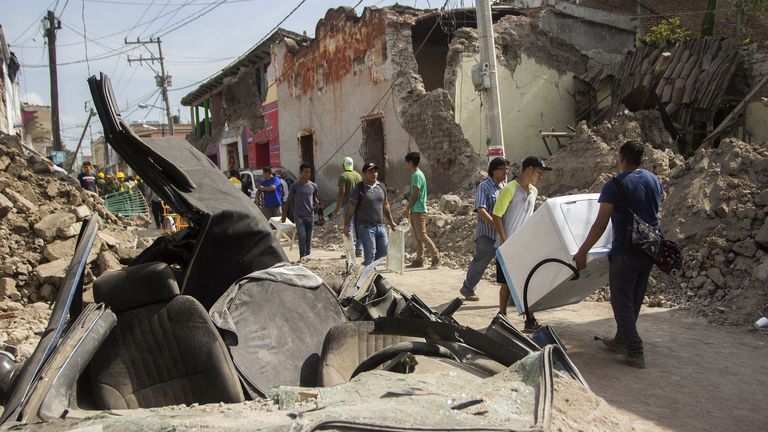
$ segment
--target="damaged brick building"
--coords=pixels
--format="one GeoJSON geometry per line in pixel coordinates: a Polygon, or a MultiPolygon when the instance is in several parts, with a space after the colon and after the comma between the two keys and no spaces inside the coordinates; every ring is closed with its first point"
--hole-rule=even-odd
{"type": "MultiPolygon", "coordinates": [[[[402,158],[409,151],[421,151],[424,156],[423,168],[435,192],[449,191],[464,184],[486,161],[480,98],[471,81],[471,67],[480,61],[474,9],[435,10],[425,11],[399,6],[366,9],[358,16],[354,10],[342,7],[329,10],[317,24],[313,39],[280,29],[181,100],[184,105],[192,107],[192,119],[198,125],[192,141],[223,170],[283,166],[295,173],[302,161],[312,165],[324,200],[333,196],[341,158],[350,155],[360,167],[363,161],[375,161],[382,168],[381,177],[391,188],[402,189],[409,177],[402,158]]],[[[547,155],[538,130],[563,129],[575,120],[573,77],[586,71],[588,58],[570,45],[540,30],[533,19],[521,15],[515,8],[501,6],[493,9],[505,136],[507,157],[518,160],[529,154],[547,155]]]]}
{"type": "MultiPolygon", "coordinates": [[[[341,157],[350,155],[358,162],[374,160],[382,169],[380,176],[391,188],[400,189],[409,179],[403,159],[407,151],[420,151],[426,159],[424,167],[433,191],[444,192],[463,185],[474,172],[485,164],[486,148],[483,141],[480,99],[472,84],[471,67],[480,61],[474,9],[423,12],[401,7],[366,8],[360,16],[347,8],[330,9],[317,26],[314,39],[302,45],[283,39],[272,48],[280,109],[281,159],[283,166],[294,167],[305,161],[315,167],[317,181],[326,198],[333,195],[341,157]]],[[[531,18],[520,16],[514,8],[498,7],[493,12],[497,49],[506,153],[510,159],[520,159],[529,154],[547,155],[539,134],[540,129],[562,129],[575,120],[573,89],[575,74],[585,72],[588,59],[572,46],[541,31],[531,18]]]]}

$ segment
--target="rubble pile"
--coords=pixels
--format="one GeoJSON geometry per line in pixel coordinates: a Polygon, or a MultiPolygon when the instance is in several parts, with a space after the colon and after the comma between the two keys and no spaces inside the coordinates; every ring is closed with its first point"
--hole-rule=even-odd
{"type": "Polygon", "coordinates": [[[662,205],[662,222],[665,236],[678,242],[684,249],[686,258],[682,274],[675,278],[658,278],[654,293],[719,323],[732,324],[747,324],[768,313],[768,233],[768,148],[754,144],[748,144],[733,138],[727,138],[722,141],[717,149],[700,149],[681,166],[672,171],[666,188],[666,197],[662,205]]]}
{"type": "Polygon", "coordinates": [[[18,345],[19,355],[23,359],[30,354],[47,322],[50,311],[50,304],[55,298],[72,256],[83,219],[96,212],[102,219],[99,235],[90,254],[85,272],[86,298],[93,295],[90,291],[93,279],[106,271],[119,268],[136,256],[138,249],[147,246],[134,235],[125,229],[121,219],[106,210],[100,198],[81,189],[77,180],[52,170],[50,163],[37,154],[26,156],[16,137],[0,134],[0,344],[18,345]]]}
{"type": "Polygon", "coordinates": [[[613,120],[604,122],[591,128],[584,122],[580,122],[576,127],[575,137],[547,160],[554,171],[544,177],[537,187],[541,193],[551,196],[564,195],[575,193],[584,193],[599,192],[603,184],[617,173],[618,161],[618,146],[628,140],[638,140],[646,144],[644,167],[653,172],[664,182],[669,176],[670,171],[684,162],[683,157],[672,150],[674,144],[671,138],[661,125],[661,120],[658,112],[642,111],[637,113],[627,112],[613,120]]]}
{"type": "MultiPolygon", "coordinates": [[[[729,138],[722,141],[717,149],[701,148],[687,161],[671,150],[673,144],[654,117],[656,112],[626,113],[618,119],[589,128],[583,123],[579,124],[574,139],[548,160],[554,171],[540,182],[539,190],[550,195],[562,195],[574,193],[599,192],[604,183],[616,174],[618,145],[628,139],[638,139],[647,144],[645,167],[660,176],[665,192],[661,212],[663,229],[666,237],[679,243],[686,256],[684,271],[674,277],[653,271],[649,286],[647,305],[664,307],[681,306],[716,322],[727,324],[747,324],[768,313],[768,258],[764,249],[768,246],[768,227],[766,223],[768,198],[768,149],[729,138]]],[[[597,300],[608,300],[607,290],[602,290],[592,297],[597,300]]]]}

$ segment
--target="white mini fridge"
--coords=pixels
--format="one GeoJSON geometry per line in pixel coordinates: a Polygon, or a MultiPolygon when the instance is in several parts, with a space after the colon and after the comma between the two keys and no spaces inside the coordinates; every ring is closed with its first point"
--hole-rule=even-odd
{"type": "MultiPolygon", "coordinates": [[[[496,253],[508,283],[518,314],[523,314],[523,293],[525,281],[530,271],[541,261],[548,258],[557,258],[574,265],[572,258],[586,237],[597,214],[599,206],[598,200],[599,194],[578,194],[547,199],[521,227],[498,248],[496,253]]],[[[559,263],[553,262],[545,264],[535,272],[529,284],[528,303],[531,312],[545,310],[579,302],[608,282],[608,258],[612,237],[612,228],[610,222],[605,232],[588,254],[588,267],[581,271],[579,280],[571,281],[573,274],[569,268],[559,263]]]]}

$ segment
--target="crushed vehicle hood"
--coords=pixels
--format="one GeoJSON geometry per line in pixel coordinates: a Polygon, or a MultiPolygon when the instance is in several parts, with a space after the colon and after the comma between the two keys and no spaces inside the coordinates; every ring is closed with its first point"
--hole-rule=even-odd
{"type": "Polygon", "coordinates": [[[156,139],[140,139],[120,117],[108,77],[102,73],[99,78],[93,76],[87,80],[102,124],[106,140],[160,198],[175,211],[190,221],[190,228],[172,236],[162,237],[139,256],[137,262],[161,261],[180,265],[184,272],[181,282],[181,291],[198,299],[207,310],[229,286],[242,276],[287,260],[266,219],[248,197],[234,187],[210,160],[184,139],[175,137],[156,139]]]}

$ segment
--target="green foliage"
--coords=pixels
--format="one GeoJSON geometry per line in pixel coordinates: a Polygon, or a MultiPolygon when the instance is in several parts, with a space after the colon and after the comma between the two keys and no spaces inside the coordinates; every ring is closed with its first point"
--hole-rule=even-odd
{"type": "Polygon", "coordinates": [[[752,14],[759,18],[764,18],[768,17],[768,0],[730,0],[730,2],[734,8],[739,9],[743,11],[748,14],[752,14]]]}
{"type": "Polygon", "coordinates": [[[675,43],[692,39],[696,36],[692,31],[682,26],[679,17],[674,17],[663,20],[657,25],[652,27],[647,34],[643,37],[643,41],[652,45],[664,45],[670,43],[675,43]]]}

